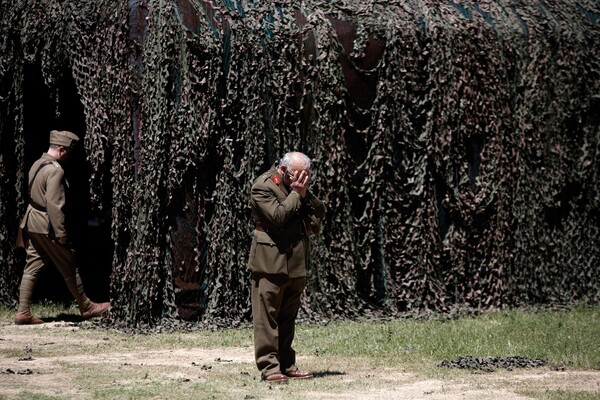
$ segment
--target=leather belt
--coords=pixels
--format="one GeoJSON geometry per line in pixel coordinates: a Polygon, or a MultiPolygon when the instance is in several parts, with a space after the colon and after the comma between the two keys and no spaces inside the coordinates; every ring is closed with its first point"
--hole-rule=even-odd
{"type": "MultiPolygon", "coordinates": [[[[264,228],[262,225],[256,224],[255,226],[255,230],[268,233],[269,231],[269,230],[264,228]]],[[[303,225],[302,223],[301,228],[300,236],[306,236],[307,233],[304,224],[303,225]]]]}
{"type": "Polygon", "coordinates": [[[35,202],[30,202],[29,205],[33,208],[37,210],[42,212],[46,212],[47,211],[46,207],[41,206],[34,203],[35,202]]]}

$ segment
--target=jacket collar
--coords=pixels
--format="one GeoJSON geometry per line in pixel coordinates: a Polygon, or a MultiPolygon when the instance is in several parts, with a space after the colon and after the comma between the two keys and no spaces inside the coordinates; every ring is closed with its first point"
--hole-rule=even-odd
{"type": "Polygon", "coordinates": [[[44,152],[41,157],[43,160],[52,161],[58,162],[58,159],[55,157],[45,152],[44,152]]]}

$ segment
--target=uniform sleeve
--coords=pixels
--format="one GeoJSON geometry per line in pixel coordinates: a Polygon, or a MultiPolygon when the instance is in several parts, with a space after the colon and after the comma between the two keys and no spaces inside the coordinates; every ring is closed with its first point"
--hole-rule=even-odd
{"type": "Polygon", "coordinates": [[[307,196],[307,200],[306,201],[308,205],[309,209],[309,214],[314,216],[319,219],[321,219],[325,216],[326,210],[324,203],[310,192],[309,192],[307,196]]]}
{"type": "Polygon", "coordinates": [[[301,196],[296,192],[291,192],[285,199],[280,200],[273,190],[266,182],[254,184],[251,191],[251,204],[260,220],[266,222],[272,226],[279,228],[283,227],[299,210],[301,206],[301,196]]]}
{"type": "Polygon", "coordinates": [[[60,168],[55,168],[49,173],[46,184],[46,207],[50,223],[54,231],[56,237],[63,237],[67,235],[65,224],[65,218],[63,210],[65,203],[65,189],[63,183],[64,171],[60,168]]]}
{"type": "Polygon", "coordinates": [[[312,234],[319,234],[321,230],[321,221],[324,217],[326,212],[326,208],[323,202],[315,196],[309,191],[307,195],[303,201],[303,205],[302,209],[303,219],[304,226],[306,231],[312,234]]]}

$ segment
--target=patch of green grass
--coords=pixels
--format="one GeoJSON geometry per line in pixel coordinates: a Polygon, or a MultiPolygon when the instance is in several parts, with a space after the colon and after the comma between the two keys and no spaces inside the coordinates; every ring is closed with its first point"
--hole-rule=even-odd
{"type": "MultiPolygon", "coordinates": [[[[31,346],[34,360],[56,357],[54,379],[64,380],[75,393],[96,399],[149,399],[160,398],[179,399],[196,398],[200,392],[205,399],[251,398],[298,399],[307,391],[326,395],[377,390],[377,385],[388,385],[392,388],[411,384],[416,376],[433,376],[446,381],[456,378],[463,380],[470,372],[436,367],[437,362],[462,356],[484,357],[521,356],[532,358],[543,357],[568,369],[600,369],[600,308],[581,308],[568,311],[550,311],[536,312],[514,311],[488,312],[477,316],[452,319],[413,320],[405,319],[382,322],[335,322],[324,326],[302,323],[298,324],[294,346],[298,354],[300,367],[315,372],[320,379],[305,382],[295,381],[285,385],[270,385],[261,381],[251,355],[252,328],[187,331],[130,335],[115,330],[58,328],[48,325],[11,329],[12,335],[27,335],[27,341],[0,341],[0,358],[13,361],[27,355],[27,346],[31,346]],[[225,349],[232,354],[238,347],[248,354],[248,361],[230,363],[206,360],[194,366],[190,361],[171,363],[167,357],[171,350],[194,352],[198,349],[225,349]],[[141,354],[163,351],[166,357],[153,363],[142,359],[129,363],[127,358],[119,359],[119,353],[141,354]],[[98,362],[100,354],[115,354],[112,363],[98,362]],[[371,376],[371,371],[384,371],[383,375],[371,376]],[[201,369],[203,362],[211,365],[210,369],[201,369]],[[387,374],[391,369],[394,377],[388,379],[387,374]]],[[[562,390],[529,389],[528,395],[544,400],[599,399],[596,393],[581,391],[569,386],[562,390]]],[[[40,303],[34,310],[38,315],[50,317],[62,314],[76,314],[78,309],[40,303]]],[[[28,386],[16,399],[57,399],[64,394],[49,391],[43,396],[28,386]]],[[[0,307],[0,324],[11,324],[14,317],[14,310],[0,307]]],[[[82,322],[79,326],[90,327],[93,322],[82,322]]]]}
{"type": "Polygon", "coordinates": [[[521,394],[532,397],[536,399],[545,400],[600,400],[600,391],[584,391],[568,390],[558,389],[556,390],[534,391],[525,391],[521,392],[521,394]]]}
{"type": "Polygon", "coordinates": [[[380,323],[348,322],[333,323],[325,327],[309,326],[300,326],[298,330],[298,350],[317,356],[367,357],[393,365],[438,361],[464,356],[483,357],[518,356],[533,358],[543,357],[554,363],[566,364],[576,368],[591,369],[600,369],[600,309],[580,308],[572,311],[523,312],[519,311],[491,312],[475,317],[466,317],[453,320],[400,320],[380,323]]]}
{"type": "MultiPolygon", "coordinates": [[[[298,324],[295,347],[299,354],[321,357],[358,357],[398,365],[409,362],[438,361],[469,355],[475,357],[521,356],[533,358],[543,357],[553,362],[584,369],[600,369],[600,308],[587,308],[583,307],[568,311],[555,311],[533,312],[513,311],[491,312],[473,317],[466,317],[450,320],[414,320],[404,319],[386,322],[337,322],[322,326],[311,324],[298,324]]],[[[181,332],[138,335],[128,335],[117,332],[92,330],[79,330],[74,333],[74,340],[83,336],[100,337],[105,336],[107,346],[113,346],[116,340],[124,350],[142,347],[169,349],[203,347],[201,348],[242,347],[252,345],[252,330],[247,328],[212,331],[181,332]]],[[[68,309],[51,303],[37,305],[34,310],[39,316],[53,316],[78,312],[74,306],[68,309]]],[[[14,317],[14,310],[0,306],[0,322],[10,322],[14,317]]],[[[102,341],[77,351],[94,353],[104,351],[102,341]]],[[[52,345],[42,350],[52,352],[52,345]]]]}

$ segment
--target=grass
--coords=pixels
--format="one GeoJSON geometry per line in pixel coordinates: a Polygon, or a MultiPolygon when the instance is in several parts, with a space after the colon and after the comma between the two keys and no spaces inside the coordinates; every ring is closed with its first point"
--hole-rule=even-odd
{"type": "Polygon", "coordinates": [[[536,399],[551,400],[597,400],[600,398],[600,394],[597,392],[570,390],[547,390],[543,392],[531,392],[525,391],[521,394],[526,395],[536,399]]]}
{"type": "Polygon", "coordinates": [[[318,356],[329,355],[349,357],[366,357],[385,364],[402,365],[408,363],[425,364],[466,355],[477,357],[490,357],[518,355],[531,358],[543,357],[554,363],[566,363],[575,368],[600,369],[600,309],[581,308],[571,311],[541,312],[537,313],[513,311],[488,313],[475,317],[467,317],[445,321],[439,320],[427,321],[403,320],[381,323],[348,322],[331,324],[325,328],[315,327],[303,327],[301,331],[302,339],[301,345],[318,356]]]}
{"type": "MultiPolygon", "coordinates": [[[[5,341],[3,327],[0,331],[0,363],[45,370],[43,360],[54,360],[48,376],[36,371],[30,385],[6,398],[3,392],[8,389],[0,378],[0,399],[59,399],[82,398],[105,399],[186,399],[202,393],[202,398],[222,399],[303,398],[307,391],[318,397],[329,398],[340,393],[359,393],[355,398],[365,398],[370,391],[383,391],[382,397],[400,387],[413,384],[417,381],[440,380],[448,387],[453,380],[472,381],[476,388],[491,387],[485,378],[492,375],[496,381],[506,380],[500,387],[513,389],[509,372],[501,371],[483,376],[474,372],[436,367],[438,362],[462,356],[485,357],[516,356],[543,358],[570,371],[600,371],[600,307],[590,308],[581,307],[573,310],[534,312],[512,311],[490,312],[474,317],[463,317],[451,320],[398,320],[383,322],[336,322],[323,326],[308,324],[298,324],[295,346],[301,367],[314,371],[319,378],[308,382],[291,382],[287,385],[270,386],[260,381],[252,359],[252,329],[237,329],[133,335],[108,330],[47,327],[11,327],[11,337],[5,341]],[[198,350],[225,349],[230,355],[243,354],[240,361],[230,363],[211,356],[190,364],[198,350]],[[43,378],[67,382],[64,392],[49,391],[32,384],[43,378]],[[32,364],[15,363],[30,343],[34,349],[32,364]],[[153,356],[156,351],[165,356],[159,363],[153,356]],[[128,362],[125,354],[139,355],[134,361],[128,362]]],[[[595,391],[588,386],[523,386],[514,388],[516,393],[542,400],[600,399],[599,381],[595,391]]],[[[38,306],[32,311],[42,317],[77,313],[77,309],[48,304],[38,306]]],[[[0,307],[0,327],[11,325],[15,310],[0,307]]],[[[26,375],[3,375],[19,382],[28,379],[26,375]]],[[[1,372],[7,369],[0,364],[1,372]]]]}

